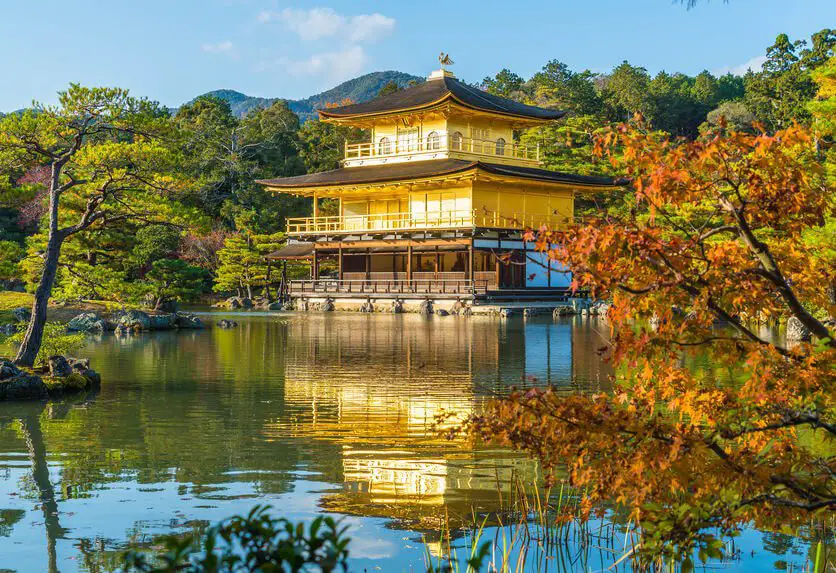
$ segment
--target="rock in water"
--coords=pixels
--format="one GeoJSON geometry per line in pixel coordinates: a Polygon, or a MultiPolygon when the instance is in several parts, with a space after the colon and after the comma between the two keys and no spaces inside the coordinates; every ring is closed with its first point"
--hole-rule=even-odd
{"type": "Polygon", "coordinates": [[[39,376],[31,375],[24,372],[20,372],[16,375],[5,379],[0,380],[0,401],[11,400],[20,400],[43,399],[48,397],[48,389],[46,385],[39,376]]]}
{"type": "Polygon", "coordinates": [[[28,322],[31,318],[31,310],[27,308],[23,307],[19,307],[12,310],[12,314],[18,322],[28,322]]]}
{"type": "Polygon", "coordinates": [[[335,310],[334,300],[329,297],[320,305],[320,310],[324,312],[331,312],[335,310]]]}
{"type": "Polygon", "coordinates": [[[433,314],[433,304],[429,299],[425,299],[425,300],[421,302],[418,309],[418,313],[424,316],[429,316],[433,314]]]}
{"type": "Polygon", "coordinates": [[[176,315],[172,313],[170,314],[149,315],[149,322],[150,330],[170,330],[176,327],[176,315]]]}
{"type": "Polygon", "coordinates": [[[119,320],[119,324],[130,330],[144,330],[146,331],[151,329],[151,319],[147,313],[137,310],[128,310],[119,320]]]}
{"type": "Polygon", "coordinates": [[[90,358],[81,359],[68,357],[67,360],[73,370],[80,371],[90,370],[90,358]]]}
{"type": "Polygon", "coordinates": [[[70,320],[67,326],[67,331],[78,332],[103,332],[106,328],[106,324],[104,320],[99,317],[96,313],[89,312],[80,314],[70,320]]]}
{"type": "Polygon", "coordinates": [[[799,341],[809,341],[811,338],[811,332],[797,317],[793,316],[788,319],[787,323],[786,336],[788,340],[799,341]]]}
{"type": "Polygon", "coordinates": [[[374,306],[370,299],[367,299],[360,308],[360,312],[363,313],[373,313],[374,311],[374,306]]]}
{"type": "Polygon", "coordinates": [[[199,329],[204,328],[204,325],[200,318],[193,314],[181,312],[175,314],[175,323],[177,328],[188,329],[199,329]]]}
{"type": "Polygon", "coordinates": [[[396,314],[404,312],[403,301],[399,299],[397,299],[392,302],[391,307],[391,312],[396,314]]]}
{"type": "Polygon", "coordinates": [[[447,316],[450,314],[447,310],[443,309],[437,309],[434,313],[438,316],[447,316]]]}
{"type": "Polygon", "coordinates": [[[472,308],[460,299],[456,301],[451,309],[450,313],[454,315],[463,316],[472,316],[472,308]]]}
{"type": "Polygon", "coordinates": [[[223,319],[217,322],[217,326],[221,328],[226,329],[232,328],[238,326],[238,324],[236,321],[225,319],[223,319]]]}
{"type": "Polygon", "coordinates": [[[569,316],[575,314],[575,310],[569,306],[559,306],[553,309],[553,318],[559,318],[565,316],[569,316]]]}
{"type": "Polygon", "coordinates": [[[49,371],[51,376],[56,377],[66,377],[73,373],[72,367],[65,357],[61,355],[53,355],[48,358],[49,371]]]}
{"type": "Polygon", "coordinates": [[[21,371],[10,361],[5,360],[0,363],[0,380],[5,380],[12,377],[20,375],[21,371]]]}

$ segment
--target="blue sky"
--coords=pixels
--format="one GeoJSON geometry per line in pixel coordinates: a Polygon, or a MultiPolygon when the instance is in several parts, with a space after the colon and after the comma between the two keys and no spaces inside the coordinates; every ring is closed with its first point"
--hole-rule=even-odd
{"type": "Polygon", "coordinates": [[[173,107],[211,89],[228,88],[256,96],[302,98],[363,73],[391,68],[423,76],[437,67],[436,56],[444,49],[457,61],[453,69],[460,78],[473,82],[506,67],[527,78],[551,58],[562,60],[577,70],[607,71],[625,59],[654,73],[660,70],[687,72],[741,70],[761,56],[779,32],[798,40],[826,26],[836,26],[836,0],[703,0],[691,11],[669,0],[454,0],[324,1],[235,0],[1,0],[0,19],[4,24],[0,38],[1,110],[8,111],[28,105],[33,100],[54,101],[56,91],[75,81],[90,85],[116,85],[173,107]]]}

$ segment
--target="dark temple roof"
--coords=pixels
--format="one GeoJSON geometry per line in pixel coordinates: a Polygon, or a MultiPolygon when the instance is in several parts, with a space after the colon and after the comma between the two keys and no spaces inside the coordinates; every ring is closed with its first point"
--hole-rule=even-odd
{"type": "Polygon", "coordinates": [[[549,182],[594,186],[619,186],[625,182],[608,177],[575,175],[537,168],[497,164],[448,158],[437,160],[427,160],[360,167],[342,168],[328,171],[278,179],[258,180],[257,183],[277,189],[286,189],[385,182],[397,180],[425,178],[458,173],[476,169],[495,174],[549,182]]]}
{"type": "Polygon", "coordinates": [[[528,105],[487,93],[451,77],[444,77],[429,80],[419,85],[386,95],[367,102],[317,110],[321,116],[327,118],[346,118],[365,115],[383,114],[405,110],[424,108],[439,104],[448,99],[453,99],[468,107],[484,111],[539,120],[555,120],[564,116],[567,112],[528,105]]]}
{"type": "Polygon", "coordinates": [[[277,260],[288,260],[312,258],[314,249],[313,244],[305,242],[293,242],[267,255],[265,258],[277,260]]]}

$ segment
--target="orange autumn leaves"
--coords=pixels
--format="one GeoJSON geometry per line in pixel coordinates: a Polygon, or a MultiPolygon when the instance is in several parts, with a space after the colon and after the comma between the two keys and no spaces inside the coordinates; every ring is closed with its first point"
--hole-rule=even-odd
{"type": "Polygon", "coordinates": [[[596,151],[629,177],[637,203],[628,216],[602,216],[562,233],[542,228],[525,237],[573,270],[573,287],[613,301],[607,319],[613,335],[608,354],[617,366],[616,391],[609,395],[563,397],[549,390],[520,392],[492,403],[485,414],[471,420],[470,429],[483,438],[522,449],[539,458],[552,478],[564,467],[572,484],[585,487],[592,506],[615,501],[628,507],[647,535],[646,550],[653,552],[681,551],[709,541],[704,527],[732,528],[749,521],[787,524],[836,507],[834,389],[834,329],[824,318],[833,315],[834,241],[809,242],[806,234],[833,218],[834,194],[824,178],[823,160],[812,134],[798,126],[771,135],[718,132],[695,142],[672,141],[633,125],[609,132],[597,141],[596,151]],[[813,341],[786,345],[765,328],[766,321],[785,320],[793,316],[814,333],[813,341]]]}

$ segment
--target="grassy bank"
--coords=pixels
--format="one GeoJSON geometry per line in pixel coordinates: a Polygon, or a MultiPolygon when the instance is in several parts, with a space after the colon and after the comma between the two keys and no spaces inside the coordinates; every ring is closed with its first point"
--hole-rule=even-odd
{"type": "MultiPolygon", "coordinates": [[[[49,320],[67,321],[82,312],[110,313],[122,309],[122,305],[116,302],[104,301],[85,300],[71,303],[56,304],[55,301],[50,301],[48,315],[49,320]]],[[[31,308],[34,299],[33,294],[13,291],[0,291],[0,323],[14,322],[12,310],[19,307],[31,308]]]]}

